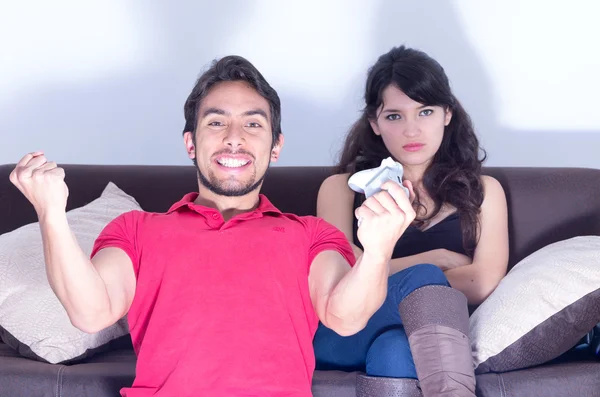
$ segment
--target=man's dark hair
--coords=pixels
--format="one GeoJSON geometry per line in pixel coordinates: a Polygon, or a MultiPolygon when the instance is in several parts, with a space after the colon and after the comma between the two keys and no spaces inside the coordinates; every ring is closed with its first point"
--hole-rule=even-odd
{"type": "Polygon", "coordinates": [[[184,107],[185,125],[183,133],[191,131],[195,139],[196,130],[198,119],[198,113],[201,103],[215,84],[228,81],[242,81],[247,83],[255,89],[261,96],[267,100],[270,106],[272,135],[273,137],[272,147],[276,144],[281,133],[281,112],[280,99],[277,93],[269,84],[259,71],[247,60],[240,56],[231,55],[213,61],[210,68],[199,77],[192,91],[186,101],[184,107]]]}

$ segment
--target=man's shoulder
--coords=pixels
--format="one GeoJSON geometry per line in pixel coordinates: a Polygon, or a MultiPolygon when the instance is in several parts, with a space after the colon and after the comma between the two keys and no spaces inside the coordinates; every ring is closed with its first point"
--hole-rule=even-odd
{"type": "Polygon", "coordinates": [[[267,196],[263,194],[260,195],[261,200],[259,205],[259,209],[264,213],[280,219],[284,221],[294,222],[306,226],[310,226],[329,225],[324,219],[317,216],[313,214],[309,214],[301,215],[296,213],[283,211],[278,208],[270,202],[267,196]]]}
{"type": "Polygon", "coordinates": [[[311,233],[318,230],[325,229],[337,229],[332,225],[323,219],[314,215],[299,215],[291,213],[284,213],[282,212],[279,218],[284,222],[288,222],[296,225],[311,233]]]}
{"type": "Polygon", "coordinates": [[[122,213],[114,219],[111,223],[115,223],[127,227],[132,227],[139,228],[140,226],[148,224],[155,220],[166,216],[166,213],[162,213],[146,211],[142,209],[134,209],[122,213]]]}
{"type": "Polygon", "coordinates": [[[292,213],[286,212],[281,212],[280,217],[282,217],[286,220],[303,224],[309,224],[318,222],[321,219],[313,215],[300,215],[292,213]]]}
{"type": "Polygon", "coordinates": [[[134,209],[122,213],[115,219],[117,219],[121,218],[139,220],[140,219],[144,219],[150,217],[156,213],[146,211],[142,209],[134,209]]]}

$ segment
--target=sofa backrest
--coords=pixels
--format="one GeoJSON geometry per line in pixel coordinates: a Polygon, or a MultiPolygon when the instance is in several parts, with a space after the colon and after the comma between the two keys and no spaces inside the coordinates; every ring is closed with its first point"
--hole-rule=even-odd
{"type": "MultiPolygon", "coordinates": [[[[521,259],[547,244],[580,235],[600,235],[600,170],[579,168],[517,168],[487,167],[483,172],[499,180],[506,192],[509,209],[510,259],[511,267],[521,259]]],[[[74,165],[64,165],[69,193],[68,210],[85,205],[99,196],[107,183],[111,181],[136,199],[144,210],[158,212],[166,210],[186,193],[197,190],[196,172],[194,166],[74,165]]],[[[272,167],[267,175],[262,191],[280,210],[301,215],[314,215],[316,211],[316,198],[320,184],[333,170],[329,167],[315,167],[272,167]]],[[[16,188],[9,182],[9,175],[15,165],[1,165],[0,170],[0,234],[13,230],[22,225],[37,221],[33,208],[16,188]]]]}

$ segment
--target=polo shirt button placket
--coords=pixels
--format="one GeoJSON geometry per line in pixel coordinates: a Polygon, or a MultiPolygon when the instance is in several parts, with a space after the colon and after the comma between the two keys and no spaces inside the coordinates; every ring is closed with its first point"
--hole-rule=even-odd
{"type": "Polygon", "coordinates": [[[221,215],[218,213],[212,212],[214,213],[210,214],[208,219],[213,218],[211,219],[213,220],[208,222],[211,228],[214,229],[220,229],[222,226],[222,222],[221,215]]]}

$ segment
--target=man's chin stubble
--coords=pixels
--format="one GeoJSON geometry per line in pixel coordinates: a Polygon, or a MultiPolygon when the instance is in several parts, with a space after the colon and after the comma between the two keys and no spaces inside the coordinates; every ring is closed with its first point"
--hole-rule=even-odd
{"type": "Polygon", "coordinates": [[[226,197],[239,197],[244,196],[260,188],[261,185],[264,180],[266,173],[259,179],[254,182],[248,183],[244,186],[237,188],[230,189],[223,187],[223,183],[216,183],[210,180],[215,178],[206,178],[199,169],[197,166],[197,171],[200,184],[215,194],[226,197]]]}

